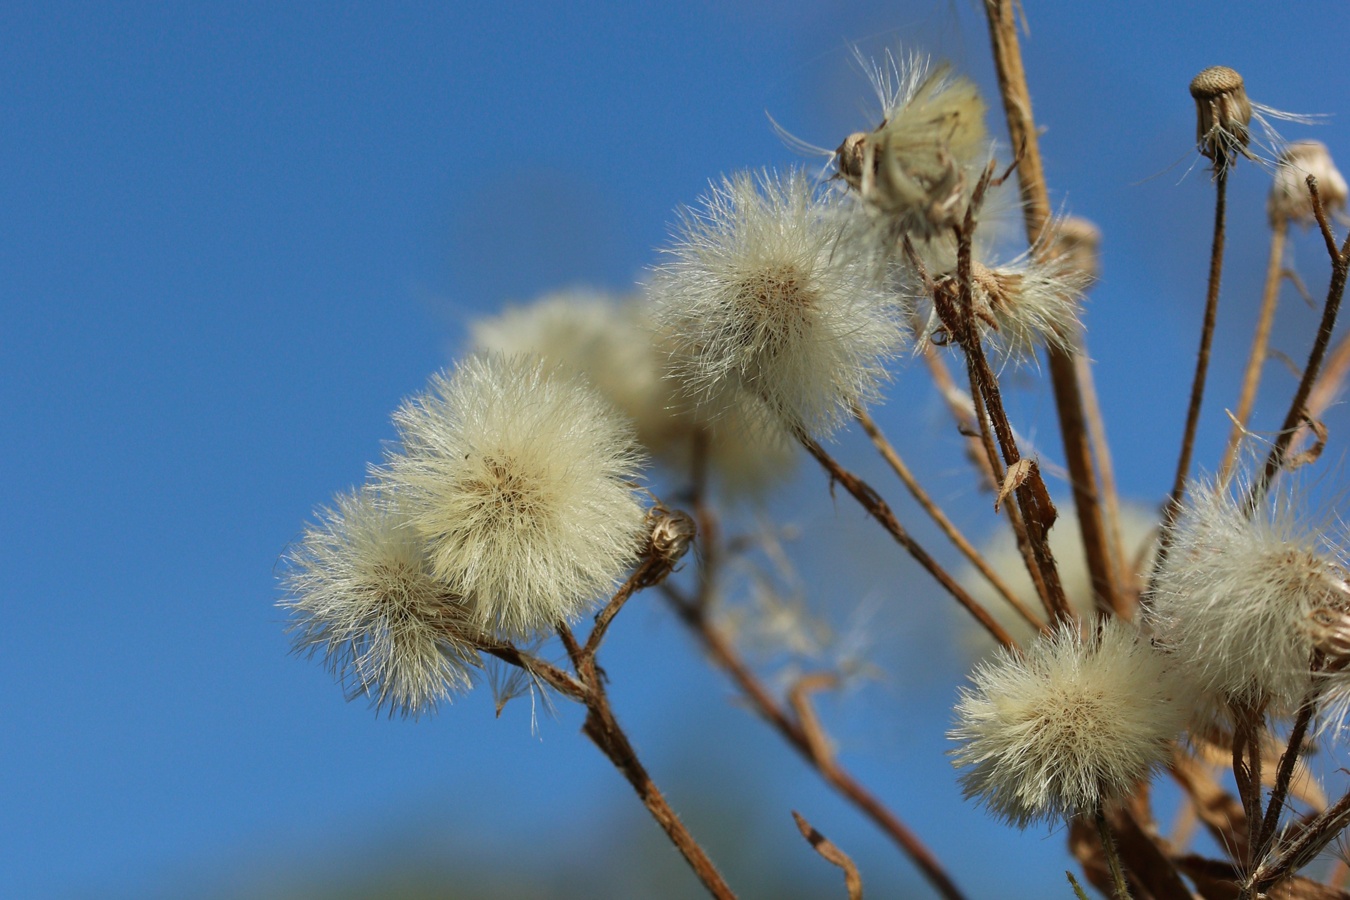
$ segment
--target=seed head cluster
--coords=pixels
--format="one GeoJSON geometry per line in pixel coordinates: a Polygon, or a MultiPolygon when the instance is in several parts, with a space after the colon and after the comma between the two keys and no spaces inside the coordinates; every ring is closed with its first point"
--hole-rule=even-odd
{"type": "Polygon", "coordinates": [[[644,449],[675,472],[688,471],[697,453],[725,497],[756,496],[791,472],[794,446],[783,428],[761,407],[743,403],[715,410],[700,407],[678,380],[666,374],[674,339],[656,326],[648,297],[639,295],[621,301],[591,290],[574,290],[545,296],[528,305],[508,308],[502,314],[473,321],[470,329],[476,350],[506,354],[534,354],[586,380],[635,425],[637,439],[644,449]]]}

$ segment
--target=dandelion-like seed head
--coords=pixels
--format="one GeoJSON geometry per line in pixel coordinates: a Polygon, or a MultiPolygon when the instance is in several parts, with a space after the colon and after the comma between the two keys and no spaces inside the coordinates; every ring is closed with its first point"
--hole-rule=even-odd
{"type": "Polygon", "coordinates": [[[977,797],[992,813],[1018,827],[1092,812],[1119,800],[1167,758],[1171,742],[1186,720],[1164,658],[1126,622],[1107,620],[1096,637],[1083,639],[1076,624],[1066,623],[1051,635],[1042,636],[1020,657],[1006,649],[976,668],[956,707],[957,725],[948,735],[961,746],[952,752],[955,766],[968,768],[960,778],[967,797],[977,797]]]}
{"type": "Polygon", "coordinates": [[[674,259],[657,270],[650,289],[657,304],[657,329],[666,337],[672,374],[702,410],[711,414],[749,402],[761,405],[788,427],[829,433],[854,405],[874,400],[887,376],[885,362],[901,350],[903,302],[876,279],[869,261],[855,253],[845,231],[850,227],[838,211],[838,196],[815,189],[801,170],[795,170],[784,176],[741,173],[716,185],[699,210],[686,212],[676,244],[668,251],[674,259]]]}
{"type": "Polygon", "coordinates": [[[1344,561],[1324,530],[1300,524],[1295,496],[1288,490],[1276,491],[1248,516],[1239,478],[1236,491],[1213,483],[1195,487],[1174,529],[1171,550],[1157,574],[1148,608],[1153,629],[1196,686],[1221,708],[1228,703],[1262,705],[1273,715],[1288,715],[1298,708],[1311,684],[1310,668],[1320,633],[1350,608],[1345,586],[1344,561]]]}
{"type": "Polygon", "coordinates": [[[884,119],[873,131],[850,134],[835,152],[837,174],[885,224],[891,242],[904,235],[927,239],[959,223],[974,185],[972,166],[982,165],[990,147],[984,120],[986,107],[975,85],[966,77],[952,75],[947,64],[931,67],[925,58],[914,55],[901,65],[889,53],[883,65],[864,64],[883,105],[884,119]]]}
{"type": "Polygon", "coordinates": [[[293,613],[296,650],[311,654],[321,652],[350,695],[367,695],[377,708],[416,716],[470,686],[470,670],[481,665],[473,640],[478,631],[464,602],[431,573],[425,544],[391,499],[370,488],[336,497],[335,507],[321,511],[319,524],[309,526],[300,542],[287,554],[286,595],[280,604],[293,613]]]}
{"type": "Polygon", "coordinates": [[[1325,211],[1331,213],[1345,208],[1350,190],[1344,177],[1336,167],[1325,144],[1312,140],[1293,142],[1285,147],[1280,156],[1268,198],[1267,210],[1272,224],[1284,219],[1307,227],[1315,221],[1311,195],[1305,179],[1310,175],[1316,179],[1320,199],[1325,211]]]}
{"type": "Polygon", "coordinates": [[[644,515],[631,484],[639,462],[629,425],[585,381],[544,365],[538,358],[476,354],[447,375],[433,375],[429,391],[406,402],[393,416],[403,443],[402,453],[391,453],[378,477],[405,502],[411,524],[427,545],[431,571],[467,602],[479,626],[512,637],[529,637],[579,617],[618,581],[637,553],[644,515]]]}
{"type": "Polygon", "coordinates": [[[1201,71],[1190,83],[1190,92],[1197,105],[1197,144],[1200,154],[1211,160],[1216,170],[1222,170],[1231,166],[1239,153],[1249,156],[1250,128],[1253,112],[1241,75],[1230,67],[1212,66],[1201,71]]]}

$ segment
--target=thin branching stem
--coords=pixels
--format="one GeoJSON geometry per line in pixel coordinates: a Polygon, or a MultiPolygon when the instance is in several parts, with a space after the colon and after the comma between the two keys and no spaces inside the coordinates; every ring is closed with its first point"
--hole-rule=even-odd
{"type": "Polygon", "coordinates": [[[1282,281],[1284,249],[1288,226],[1288,219],[1280,215],[1272,222],[1271,241],[1260,311],[1245,369],[1237,407],[1220,471],[1220,482],[1227,482],[1237,458],[1237,454],[1248,426],[1268,352],[1269,338],[1278,304],[1279,290],[1282,281]]]}
{"type": "Polygon", "coordinates": [[[1120,857],[1110,828],[1103,810],[1099,806],[1094,815],[1094,820],[1111,876],[1114,896],[1115,900],[1130,900],[1130,894],[1121,865],[1120,857]]]}
{"type": "MultiPolygon", "coordinates": [[[[1102,504],[1085,416],[1080,376],[1091,377],[1090,369],[1081,370],[1073,363],[1074,352],[1061,347],[1047,347],[1047,360],[1079,527],[1093,590],[1100,605],[1120,609],[1111,575],[1109,550],[1102,518],[1102,504]]],[[[1051,209],[1039,146],[1039,140],[1017,32],[1015,0],[984,0],[999,86],[1012,147],[1017,148],[1017,171],[1028,244],[1034,252],[1044,252],[1052,243],[1043,239],[1051,223],[1051,209]]]]}
{"type": "Polygon", "coordinates": [[[1120,503],[1112,456],[1098,396],[1092,374],[1090,359],[1080,346],[1074,360],[1080,383],[1092,454],[1098,467],[1102,513],[1107,544],[1106,573],[1113,590],[1109,596],[1093,591],[1099,611],[1124,615],[1132,615],[1131,605],[1123,595],[1130,563],[1126,556],[1121,525],[1120,503]],[[1117,605],[1108,609],[1112,601],[1117,605]]]}
{"type": "Polygon", "coordinates": [[[1171,538],[1171,532],[1182,507],[1182,500],[1189,474],[1208,371],[1220,291],[1226,231],[1226,207],[1227,185],[1230,166],[1216,165],[1215,176],[1216,198],[1206,301],[1196,365],[1174,480],[1165,509],[1163,527],[1159,542],[1158,565],[1166,558],[1171,538]]]}
{"type": "Polygon", "coordinates": [[[1256,849],[1253,858],[1258,861],[1262,860],[1272,847],[1277,833],[1279,817],[1283,810],[1297,762],[1302,752],[1304,740],[1318,705],[1319,699],[1325,684],[1325,679],[1319,676],[1322,661],[1318,659],[1313,662],[1312,670],[1313,678],[1307,694],[1297,714],[1286,746],[1277,765],[1276,774],[1264,817],[1261,822],[1259,831],[1251,837],[1256,849]]]}
{"type": "Polygon", "coordinates": [[[812,438],[798,429],[795,434],[799,442],[830,476],[831,482],[842,485],[877,522],[962,606],[1003,646],[1017,649],[1017,643],[987,610],[966,591],[901,525],[889,506],[871,486],[843,467],[812,438]]]}
{"type": "Polygon", "coordinates": [[[907,825],[859,782],[818,741],[812,740],[805,727],[781,704],[743,661],[730,641],[710,620],[704,605],[684,598],[670,585],[661,585],[672,606],[702,645],[715,665],[727,674],[758,714],[776,730],[827,782],[887,835],[917,867],[937,892],[948,900],[963,900],[964,896],[935,855],[907,825]]]}
{"type": "Polygon", "coordinates": [[[1026,606],[1007,583],[997,573],[923,488],[897,451],[867,412],[860,407],[855,407],[854,414],[880,454],[900,479],[916,501],[933,520],[953,544],[981,574],[988,582],[1031,627],[1038,630],[1047,630],[1045,625],[1026,606]]]}
{"type": "Polygon", "coordinates": [[[558,633],[577,670],[577,677],[586,689],[584,698],[587,714],[582,730],[629,782],[649,812],[683,856],[710,895],[721,900],[732,900],[735,896],[707,854],[680,820],[639,759],[635,750],[614,716],[605,687],[603,674],[596,662],[594,653],[581,646],[565,624],[559,624],[558,633]]]}
{"type": "Polygon", "coordinates": [[[1306,405],[1313,386],[1317,379],[1332,335],[1350,271],[1350,234],[1338,250],[1319,195],[1315,179],[1309,176],[1308,181],[1314,212],[1324,237],[1331,258],[1332,272],[1321,320],[1310,354],[1280,431],[1275,440],[1262,471],[1252,487],[1247,506],[1249,512],[1254,510],[1272,480],[1287,461],[1287,452],[1296,432],[1308,417],[1306,405]]]}

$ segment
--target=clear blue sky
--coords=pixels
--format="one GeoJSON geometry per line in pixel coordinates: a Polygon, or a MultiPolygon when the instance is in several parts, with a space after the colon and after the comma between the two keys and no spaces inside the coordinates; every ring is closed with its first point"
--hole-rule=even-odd
{"type": "MultiPolygon", "coordinates": [[[[618,827],[648,828],[627,787],[583,739],[568,708],[532,736],[523,703],[496,719],[486,690],[423,722],[387,721],[343,697],[320,666],[288,655],[273,569],[315,507],[359,480],[391,434],[388,413],[452,357],[472,316],[568,283],[626,289],[654,259],[678,207],[724,171],[797,161],[768,127],[765,110],[796,135],[825,147],[870,124],[875,105],[846,48],[920,47],[951,58],[994,94],[984,27],[964,0],[923,3],[499,3],[5,3],[0,9],[0,600],[5,626],[0,641],[0,897],[182,897],[184,889],[254,897],[289,872],[345,872],[365,861],[499,852],[525,869],[564,855],[598,854],[618,827]]],[[[1317,136],[1350,163],[1344,48],[1350,13],[1343,0],[1297,4],[1297,15],[1260,2],[1028,3],[1026,58],[1055,202],[1103,227],[1105,277],[1087,319],[1125,486],[1147,500],[1163,493],[1180,426],[1202,295],[1212,192],[1199,167],[1188,176],[1194,125],[1188,79],[1212,63],[1239,68],[1253,98],[1283,109],[1336,114],[1321,127],[1287,126],[1288,137],[1317,136]]],[[[628,613],[607,648],[618,708],[660,779],[680,784],[696,807],[700,783],[750,809],[762,838],[727,869],[751,873],[761,848],[792,857],[829,892],[836,877],[798,847],[786,809],[799,807],[862,861],[875,884],[913,884],[908,868],[738,709],[671,620],[654,607],[628,613]]],[[[919,680],[924,645],[898,622],[888,686],[847,698],[832,710],[850,763],[925,834],[973,893],[1033,897],[1062,887],[1063,835],[1008,833],[959,800],[942,749],[951,681],[919,680]],[[1007,884],[1007,866],[1026,873],[1024,894],[1007,884]]],[[[1264,174],[1244,165],[1234,180],[1229,275],[1201,459],[1216,453],[1265,259],[1264,174]]],[[[844,501],[832,507],[817,473],[806,471],[789,509],[796,520],[834,536],[866,533],[844,501]]],[[[964,487],[945,436],[918,438],[914,457],[971,521],[986,512],[964,487]]],[[[934,601],[909,568],[889,561],[849,584],[892,605],[934,601]]],[[[881,415],[892,430],[939,422],[932,395],[907,380],[881,415]]],[[[1300,359],[1314,317],[1292,299],[1276,344],[1300,359]]],[[[1327,277],[1318,243],[1297,238],[1294,258],[1316,295],[1327,277]]],[[[1016,397],[1026,427],[1050,429],[1047,397],[1034,389],[1016,397]]],[[[1273,377],[1262,409],[1271,420],[1291,380],[1273,377]]]]}

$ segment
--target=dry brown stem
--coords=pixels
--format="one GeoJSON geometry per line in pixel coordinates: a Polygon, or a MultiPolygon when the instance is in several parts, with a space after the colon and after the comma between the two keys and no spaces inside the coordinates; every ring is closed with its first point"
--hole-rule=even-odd
{"type": "Polygon", "coordinates": [[[831,482],[842,485],[883,528],[962,606],[1003,646],[1017,648],[1016,642],[985,608],[971,597],[958,583],[901,525],[891,509],[872,487],[839,464],[810,436],[799,430],[796,434],[798,440],[808,452],[829,474],[831,482]]]}
{"type": "Polygon", "coordinates": [[[1167,555],[1171,540],[1172,528],[1182,508],[1182,501],[1189,473],[1208,370],[1213,335],[1217,315],[1226,231],[1226,201],[1229,167],[1216,165],[1215,173],[1216,195],[1214,222],[1206,300],[1196,365],[1174,480],[1165,508],[1162,531],[1160,535],[1155,572],[1160,568],[1167,555]]]}
{"type": "MultiPolygon", "coordinates": [[[[1111,573],[1095,464],[1084,413],[1083,391],[1072,352],[1051,346],[1046,352],[1073,496],[1090,577],[1099,605],[1120,609],[1111,573]]],[[[1028,243],[1034,251],[1049,246],[1043,239],[1052,216],[1031,102],[1016,26],[1016,3],[1012,0],[984,0],[999,85],[1012,146],[1018,148],[1017,170],[1028,243]]]]}
{"type": "Polygon", "coordinates": [[[883,458],[901,480],[914,498],[954,545],[993,587],[1032,628],[1042,630],[1047,627],[1036,618],[1016,594],[989,564],[922,487],[896,450],[867,412],[859,407],[854,409],[855,416],[883,458]]]}
{"type": "Polygon", "coordinates": [[[862,900],[863,894],[861,877],[852,859],[812,826],[802,815],[794,810],[792,814],[800,832],[822,858],[844,871],[846,889],[850,900],[862,900]]]}
{"type": "Polygon", "coordinates": [[[735,896],[703,849],[680,820],[640,761],[631,743],[617,722],[609,702],[602,672],[596,662],[594,653],[582,648],[565,624],[559,624],[558,633],[571,658],[579,680],[587,689],[582,701],[586,705],[587,714],[582,730],[626,778],[652,816],[683,856],[710,895],[721,900],[732,900],[735,896]]]}
{"type": "Polygon", "coordinates": [[[1254,510],[1274,476],[1286,464],[1288,448],[1300,426],[1309,416],[1306,406],[1313,385],[1319,376],[1321,365],[1332,335],[1350,271],[1350,235],[1338,250],[1319,195],[1315,180],[1309,175],[1308,182],[1314,211],[1331,259],[1332,272],[1322,317],[1310,354],[1280,431],[1275,440],[1262,472],[1252,487],[1247,506],[1249,512],[1254,510]]]}
{"type": "Polygon", "coordinates": [[[1227,482],[1248,424],[1267,356],[1269,338],[1278,302],[1279,288],[1282,282],[1284,246],[1288,227],[1288,219],[1282,216],[1272,222],[1271,242],[1260,310],[1251,348],[1246,364],[1238,403],[1220,471],[1220,481],[1227,482]]]}
{"type": "Polygon", "coordinates": [[[822,747],[828,749],[828,741],[819,733],[813,737],[799,720],[787,711],[742,660],[729,640],[708,618],[706,606],[683,597],[671,586],[663,584],[663,591],[679,616],[699,641],[715,665],[726,673],[759,715],[775,729],[800,756],[818,772],[825,781],[883,831],[915,864],[938,893],[948,900],[962,900],[963,895],[934,855],[912,830],[860,783],[822,747]]]}

